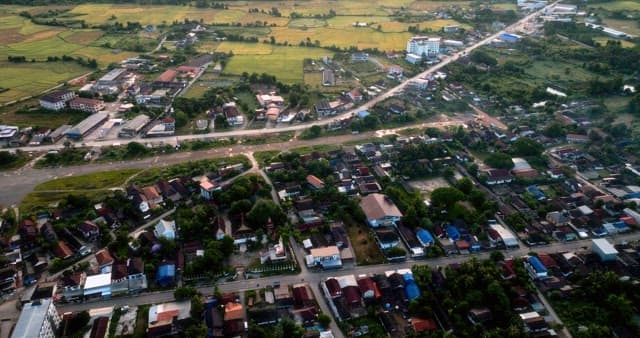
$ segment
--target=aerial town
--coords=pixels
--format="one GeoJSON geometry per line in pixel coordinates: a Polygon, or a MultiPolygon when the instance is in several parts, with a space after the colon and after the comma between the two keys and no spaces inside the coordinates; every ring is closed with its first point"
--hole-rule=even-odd
{"type": "Polygon", "coordinates": [[[0,5],[0,231],[0,338],[223,337],[263,338],[406,337],[640,337],[640,76],[640,1],[634,0],[567,2],[534,0],[498,1],[236,1],[180,0],[149,2],[7,0],[0,5]]]}

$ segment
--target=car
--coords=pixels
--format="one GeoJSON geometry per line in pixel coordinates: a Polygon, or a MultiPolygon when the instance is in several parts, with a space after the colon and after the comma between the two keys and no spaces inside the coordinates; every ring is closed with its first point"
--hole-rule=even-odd
{"type": "Polygon", "coordinates": [[[280,286],[280,281],[274,281],[273,284],[273,288],[279,288],[280,286]]]}

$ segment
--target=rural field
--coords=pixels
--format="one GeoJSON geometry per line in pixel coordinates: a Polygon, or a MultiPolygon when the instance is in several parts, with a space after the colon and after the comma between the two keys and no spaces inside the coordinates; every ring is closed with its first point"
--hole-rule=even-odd
{"type": "Polygon", "coordinates": [[[590,4],[589,7],[596,8],[602,8],[606,10],[613,11],[627,10],[628,11],[640,11],[640,1],[615,1],[611,2],[598,3],[590,4]]]}
{"type": "Polygon", "coordinates": [[[1,61],[0,64],[2,71],[2,76],[0,76],[0,87],[10,89],[0,93],[0,103],[4,103],[19,99],[28,96],[36,95],[58,84],[91,71],[90,69],[81,66],[74,62],[30,63],[24,63],[18,64],[1,61]]]}
{"type": "Polygon", "coordinates": [[[325,55],[331,56],[332,52],[320,48],[290,47],[280,46],[258,43],[241,43],[225,42],[218,47],[217,51],[227,51],[232,50],[234,55],[229,61],[223,72],[228,74],[239,75],[244,72],[253,73],[267,73],[276,76],[278,80],[286,83],[303,82],[303,59],[317,59],[325,55]]]}

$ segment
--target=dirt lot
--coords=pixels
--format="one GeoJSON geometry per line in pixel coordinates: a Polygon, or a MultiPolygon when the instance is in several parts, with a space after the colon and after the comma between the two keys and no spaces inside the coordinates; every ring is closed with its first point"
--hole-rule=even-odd
{"type": "Polygon", "coordinates": [[[424,194],[428,194],[437,188],[448,187],[450,186],[448,182],[442,177],[437,177],[439,178],[435,178],[423,180],[413,180],[408,182],[410,186],[417,190],[421,191],[424,194]]]}

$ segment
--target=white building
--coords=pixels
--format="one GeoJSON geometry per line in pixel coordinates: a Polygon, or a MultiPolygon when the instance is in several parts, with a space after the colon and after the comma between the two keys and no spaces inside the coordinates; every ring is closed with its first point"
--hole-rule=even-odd
{"type": "Polygon", "coordinates": [[[425,55],[428,57],[437,56],[440,52],[440,46],[441,38],[435,37],[418,36],[414,36],[408,40],[406,50],[407,54],[414,54],[420,56],[425,55]]]}
{"type": "Polygon", "coordinates": [[[154,229],[154,234],[157,238],[161,238],[161,237],[172,240],[175,239],[176,235],[176,225],[175,221],[166,221],[162,219],[156,224],[156,225],[154,229]]]}
{"type": "Polygon", "coordinates": [[[106,273],[97,275],[87,276],[86,278],[83,291],[85,298],[96,298],[109,299],[111,296],[111,273],[106,273]]]}
{"type": "Polygon", "coordinates": [[[65,90],[63,91],[55,91],[47,94],[41,97],[39,101],[41,107],[45,109],[56,111],[62,110],[62,109],[66,108],[66,102],[74,98],[75,96],[74,92],[65,90]]]}
{"type": "Polygon", "coordinates": [[[510,231],[508,230],[500,224],[494,221],[488,226],[493,230],[499,235],[502,240],[502,241],[507,248],[516,247],[520,246],[519,245],[517,239],[514,234],[510,231]]]}
{"type": "Polygon", "coordinates": [[[607,239],[604,238],[592,239],[592,251],[598,255],[602,261],[612,261],[617,258],[618,252],[615,248],[607,239]]]}
{"type": "Polygon", "coordinates": [[[43,299],[31,302],[24,305],[17,323],[11,336],[13,338],[55,338],[61,319],[53,303],[52,299],[43,299]]]}
{"type": "Polygon", "coordinates": [[[320,266],[325,269],[338,268],[342,267],[342,262],[339,250],[337,246],[330,246],[328,247],[318,248],[310,250],[310,254],[306,256],[306,260],[307,266],[311,267],[316,266],[320,266]]]}

